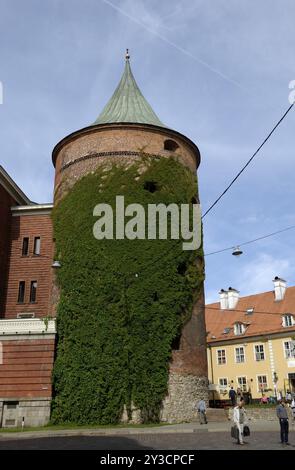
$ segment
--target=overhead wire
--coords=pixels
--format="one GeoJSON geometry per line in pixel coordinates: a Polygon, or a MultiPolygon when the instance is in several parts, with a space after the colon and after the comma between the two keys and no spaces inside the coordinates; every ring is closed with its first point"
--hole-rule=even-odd
{"type": "Polygon", "coordinates": [[[220,253],[234,249],[235,247],[239,247],[247,245],[255,242],[258,241],[271,237],[280,233],[282,233],[292,229],[295,229],[295,225],[293,225],[283,229],[264,235],[248,241],[241,243],[239,243],[223,249],[208,253],[207,253],[203,256],[209,256],[211,255],[220,253]]]}
{"type": "Polygon", "coordinates": [[[222,198],[229,190],[232,186],[237,180],[240,176],[250,164],[262,148],[270,138],[277,128],[285,118],[289,112],[290,112],[293,107],[295,103],[292,103],[283,115],[275,125],[267,136],[262,143],[246,163],[230,183],[214,202],[211,204],[204,214],[203,213],[202,219],[215,207],[222,198]]]}

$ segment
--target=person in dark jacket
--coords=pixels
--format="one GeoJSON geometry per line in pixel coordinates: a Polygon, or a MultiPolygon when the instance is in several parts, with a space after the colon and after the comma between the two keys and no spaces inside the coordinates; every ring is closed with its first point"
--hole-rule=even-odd
{"type": "Polygon", "coordinates": [[[233,407],[234,406],[236,405],[236,396],[237,396],[235,391],[232,386],[229,392],[229,397],[231,401],[233,407]]]}
{"type": "Polygon", "coordinates": [[[286,404],[286,400],[281,399],[283,400],[280,400],[279,404],[276,409],[277,416],[279,420],[280,424],[280,429],[281,443],[284,445],[290,445],[288,441],[289,427],[288,416],[286,404]]]}

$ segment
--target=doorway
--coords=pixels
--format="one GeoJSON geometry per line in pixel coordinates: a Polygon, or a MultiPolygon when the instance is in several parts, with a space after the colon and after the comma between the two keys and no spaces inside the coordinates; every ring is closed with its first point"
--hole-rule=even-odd
{"type": "Polygon", "coordinates": [[[295,393],[295,373],[290,373],[288,374],[289,384],[289,389],[291,393],[295,393]]]}

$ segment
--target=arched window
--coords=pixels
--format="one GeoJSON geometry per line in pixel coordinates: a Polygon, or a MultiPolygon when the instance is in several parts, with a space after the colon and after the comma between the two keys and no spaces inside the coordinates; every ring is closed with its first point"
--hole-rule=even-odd
{"type": "Polygon", "coordinates": [[[175,151],[179,148],[179,146],[175,141],[168,139],[164,141],[164,149],[170,151],[174,152],[175,151]]]}

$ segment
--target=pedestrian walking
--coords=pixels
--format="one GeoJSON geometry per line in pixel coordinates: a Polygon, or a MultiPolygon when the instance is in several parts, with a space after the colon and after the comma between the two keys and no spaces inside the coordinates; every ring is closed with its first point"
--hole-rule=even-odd
{"type": "Polygon", "coordinates": [[[292,399],[292,396],[289,390],[287,390],[286,397],[287,402],[291,403],[292,399]]]}
{"type": "Polygon", "coordinates": [[[236,397],[237,395],[234,389],[233,388],[232,386],[229,392],[229,397],[231,401],[232,406],[235,406],[236,404],[236,397]]]}
{"type": "Polygon", "coordinates": [[[287,410],[287,405],[286,400],[282,399],[281,399],[279,404],[276,408],[277,417],[278,417],[280,425],[280,431],[281,443],[284,445],[290,445],[288,441],[289,427],[288,415],[287,410]]]}
{"type": "Polygon", "coordinates": [[[201,425],[203,424],[207,424],[206,408],[206,404],[204,399],[201,399],[197,404],[197,409],[199,416],[199,420],[201,425]]]}
{"type": "Polygon", "coordinates": [[[291,407],[292,413],[293,422],[295,422],[295,399],[293,398],[291,403],[291,407]]]}
{"type": "Polygon", "coordinates": [[[244,401],[242,398],[234,409],[233,417],[233,421],[238,431],[237,440],[237,444],[244,445],[243,437],[244,427],[248,420],[247,419],[246,412],[244,406],[244,401]]]}
{"type": "Polygon", "coordinates": [[[240,401],[244,401],[244,398],[242,390],[239,388],[238,387],[237,392],[236,402],[238,405],[240,401]]]}

